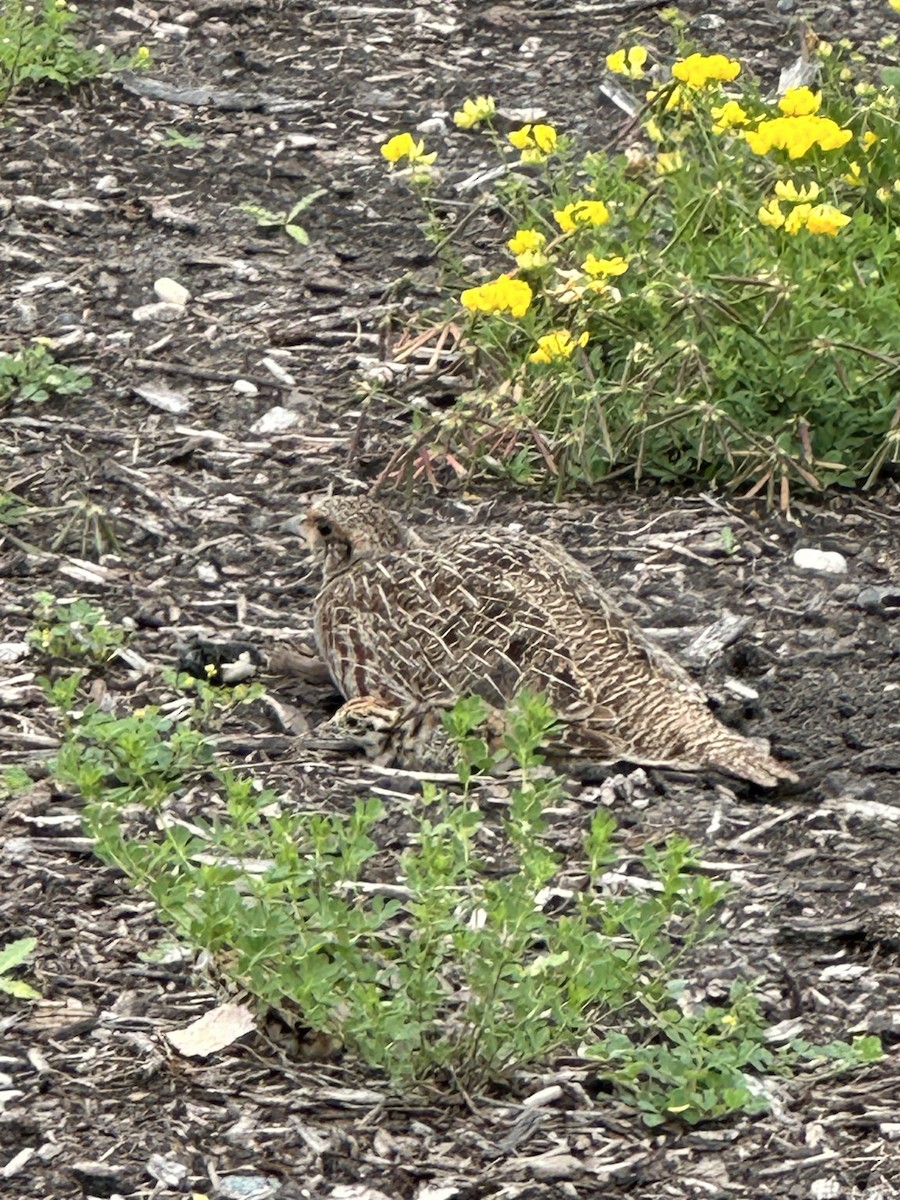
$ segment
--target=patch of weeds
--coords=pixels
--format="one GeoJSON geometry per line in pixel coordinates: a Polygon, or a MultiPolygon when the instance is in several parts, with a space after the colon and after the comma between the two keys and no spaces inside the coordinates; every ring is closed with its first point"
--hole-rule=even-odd
{"type": "Polygon", "coordinates": [[[720,532],[722,547],[726,555],[733,556],[739,552],[740,547],[736,537],[730,526],[724,526],[720,532]]]}
{"type": "Polygon", "coordinates": [[[128,640],[129,634],[124,628],[110,622],[102,608],[82,599],[62,601],[45,591],[35,595],[36,604],[34,612],[37,625],[28,632],[27,639],[41,654],[49,658],[67,661],[105,662],[128,640]]]}
{"type": "Polygon", "coordinates": [[[125,717],[118,717],[89,704],[75,715],[72,708],[80,679],[72,675],[76,685],[66,695],[57,687],[53,697],[69,715],[65,738],[55,761],[56,774],[88,801],[125,804],[135,802],[153,810],[211,764],[213,752],[202,735],[189,721],[173,719],[151,705],[125,717]]]}
{"type": "Polygon", "coordinates": [[[84,47],[74,36],[73,30],[81,20],[77,4],[63,0],[6,0],[0,12],[0,106],[4,105],[13,92],[25,85],[51,81],[67,86],[93,78],[107,70],[146,67],[152,57],[146,47],[141,47],[129,58],[119,59],[109,54],[84,47]]]}
{"type": "Polygon", "coordinates": [[[576,891],[553,890],[562,862],[548,843],[547,808],[559,802],[564,782],[544,766],[539,748],[553,726],[553,716],[540,696],[522,696],[509,711],[503,751],[518,764],[501,833],[488,829],[473,793],[476,772],[498,757],[479,733],[486,715],[480,701],[465,701],[448,717],[448,729],[461,745],[460,794],[428,785],[407,814],[415,833],[397,865],[395,884],[386,888],[377,835],[385,811],[379,799],[358,799],[351,814],[302,812],[249,777],[210,769],[210,750],[191,717],[175,723],[153,709],[119,720],[90,707],[69,722],[55,771],[85,797],[84,823],[98,854],[148,893],[184,940],[211,953],[223,972],[266,1004],[301,1014],[303,1023],[340,1041],[399,1085],[449,1080],[472,1088],[586,1043],[602,1076],[651,1123],[674,1117],[692,1121],[765,1106],[749,1076],[795,1062],[795,1051],[769,1051],[751,987],[736,991],[729,1009],[701,1008],[687,1016],[673,1002],[681,987],[675,971],[686,955],[717,931],[715,912],[728,889],[700,872],[689,846],[680,837],[646,851],[639,866],[629,865],[630,888],[615,892],[619,854],[613,842],[614,824],[606,810],[597,811],[583,839],[584,883],[576,891]],[[186,817],[173,801],[197,781],[198,771],[215,789],[207,815],[186,817]],[[483,845],[492,847],[492,861],[483,861],[483,845]]]}
{"type": "Polygon", "coordinates": [[[246,203],[239,206],[242,211],[255,218],[258,228],[279,228],[299,245],[308,245],[309,236],[305,228],[297,223],[296,218],[316,200],[325,193],[326,189],[319,188],[297,202],[290,210],[272,211],[262,206],[246,203]]]}
{"type": "MultiPolygon", "coordinates": [[[[791,489],[873,483],[881,470],[899,462],[900,293],[892,281],[900,275],[900,94],[891,81],[869,82],[849,46],[817,45],[818,82],[769,101],[737,61],[684,48],[680,59],[650,65],[650,52],[638,44],[610,54],[606,65],[636,114],[641,138],[620,153],[592,152],[547,124],[530,124],[501,137],[489,96],[470,102],[455,116],[458,126],[485,129],[502,162],[489,202],[505,214],[508,228],[495,256],[509,263],[489,277],[459,279],[460,254],[440,255],[454,320],[465,319],[464,342],[477,386],[445,412],[414,416],[414,445],[404,461],[407,472],[421,471],[422,455],[456,475],[481,468],[506,473],[520,482],[553,480],[557,490],[622,474],[743,487],[788,507],[791,489]]],[[[407,133],[385,142],[385,157],[403,163],[426,210],[426,232],[437,248],[464,239],[465,217],[437,233],[442,211],[431,155],[407,133]]]]}
{"type": "Polygon", "coordinates": [[[162,149],[167,150],[181,149],[192,150],[198,150],[204,147],[206,141],[198,134],[182,134],[176,127],[167,127],[165,131],[166,138],[162,143],[162,149]]]}
{"type": "MultiPolygon", "coordinates": [[[[172,672],[165,675],[175,688],[196,698],[191,717],[200,728],[206,731],[220,728],[227,718],[238,708],[251,704],[265,694],[265,686],[259,683],[243,682],[232,684],[211,683],[184,673],[172,672]]],[[[211,675],[219,669],[211,663],[207,668],[211,675]]]]}
{"type": "Polygon", "coordinates": [[[32,786],[33,782],[32,778],[24,768],[17,766],[12,766],[4,769],[0,774],[0,799],[11,799],[21,792],[25,791],[32,786]]]}
{"type": "Polygon", "coordinates": [[[23,964],[37,944],[35,938],[30,937],[17,940],[0,948],[0,992],[20,999],[31,1000],[41,1000],[41,994],[28,984],[20,980],[9,978],[10,973],[23,964]]]}
{"type": "Polygon", "coordinates": [[[43,345],[36,343],[13,354],[0,354],[0,403],[7,401],[19,402],[23,401],[44,402],[52,396],[63,396],[83,394],[92,386],[93,380],[89,375],[56,362],[43,345]]]}

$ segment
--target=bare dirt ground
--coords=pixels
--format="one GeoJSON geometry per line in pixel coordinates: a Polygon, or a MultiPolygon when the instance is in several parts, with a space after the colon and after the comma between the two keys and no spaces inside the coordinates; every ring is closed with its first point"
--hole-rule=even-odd
{"type": "MultiPolygon", "coordinates": [[[[576,786],[558,822],[558,844],[570,844],[598,802],[611,804],[629,848],[686,831],[711,870],[736,884],[726,932],[691,982],[699,998],[718,998],[735,976],[760,977],[772,1023],[792,1019],[813,1041],[878,1031],[887,1054],[877,1066],[829,1081],[794,1081],[772,1114],[691,1131],[673,1125],[649,1135],[631,1111],[597,1090],[574,1059],[468,1106],[440,1097],[404,1101],[351,1059],[305,1064],[258,1034],[208,1061],[180,1059],[162,1038],[217,1002],[186,960],[152,961],[167,935],[148,904],[93,858],[78,826],[78,801],[43,780],[1,816],[0,942],[33,934],[39,945],[29,974],[47,1003],[0,1006],[0,1192],[13,1197],[305,1197],[465,1200],[492,1197],[854,1197],[878,1200],[900,1195],[900,888],[897,871],[900,788],[900,522],[895,481],[874,492],[795,507],[795,522],[722,497],[640,495],[612,489],[557,505],[479,484],[413,498],[414,521],[519,521],[560,537],[643,623],[678,652],[726,612],[751,619],[736,641],[711,659],[687,658],[731,722],[764,737],[801,773],[801,784],[766,796],[720,780],[653,775],[645,788],[576,786]],[[790,560],[800,545],[840,551],[849,565],[842,577],[797,570],[790,560]],[[560,1086],[537,1108],[524,1102],[548,1083],[560,1086]],[[723,552],[723,527],[735,534],[736,553],[723,552]],[[759,694],[739,699],[729,678],[759,694]]],[[[0,126],[0,349],[13,350],[36,335],[62,339],[61,359],[91,370],[97,383],[87,395],[0,414],[3,490],[25,507],[0,525],[3,642],[20,640],[30,623],[34,592],[90,596],[136,627],[132,646],[148,666],[110,668],[97,693],[123,713],[160,694],[159,673],[190,634],[288,648],[309,637],[309,603],[316,586],[295,524],[312,493],[374,479],[410,424],[408,403],[360,408],[352,378],[361,363],[384,354],[408,317],[434,296],[435,272],[408,193],[385,173],[377,148],[384,139],[489,90],[506,106],[540,106],[561,127],[598,143],[615,137],[621,118],[597,92],[603,57],[623,30],[663,36],[651,4],[263,3],[235,0],[143,4],[85,3],[94,33],[114,49],[152,48],[151,76],[175,87],[217,89],[203,106],[139,97],[120,82],[14,98],[0,126]],[[303,216],[312,241],[306,250],[256,228],[240,203],[283,209],[319,186],[326,191],[303,216]],[[135,320],[162,275],[182,281],[193,297],[177,320],[135,320]],[[278,405],[294,415],[283,430],[256,423],[278,405]],[[170,127],[200,143],[172,145],[170,127]]],[[[295,751],[293,733],[320,718],[334,699],[276,679],[270,684],[291,726],[262,704],[229,729],[233,756],[303,805],[341,806],[380,781],[359,761],[323,762],[295,751]]],[[[797,32],[776,6],[728,1],[691,13],[696,37],[772,78],[793,56],[797,32]]],[[[2,666],[1,764],[37,763],[55,745],[55,721],[34,681],[39,666],[27,658],[2,666]]],[[[822,37],[850,36],[872,50],[891,14],[879,3],[816,3],[810,17],[822,37]]],[[[428,138],[441,155],[447,194],[489,154],[454,128],[428,138]]]]}

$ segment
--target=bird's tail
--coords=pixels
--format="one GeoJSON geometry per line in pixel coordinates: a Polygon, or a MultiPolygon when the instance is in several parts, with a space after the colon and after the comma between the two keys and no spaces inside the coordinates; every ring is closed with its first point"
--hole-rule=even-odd
{"type": "Polygon", "coordinates": [[[739,777],[764,787],[775,787],[781,782],[796,781],[799,776],[772,756],[766,743],[760,739],[750,739],[720,728],[717,737],[704,747],[704,765],[739,777]]]}

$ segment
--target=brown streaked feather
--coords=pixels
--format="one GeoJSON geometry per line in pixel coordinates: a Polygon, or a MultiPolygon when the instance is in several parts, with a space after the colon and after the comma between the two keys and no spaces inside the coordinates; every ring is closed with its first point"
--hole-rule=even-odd
{"type": "MultiPolygon", "coordinates": [[[[325,551],[326,577],[314,607],[317,642],[337,686],[346,698],[375,695],[403,710],[448,708],[462,695],[478,694],[494,709],[501,709],[523,688],[545,693],[563,725],[559,749],[572,753],[695,769],[714,766],[767,786],[794,775],[751,741],[720,724],[708,708],[704,693],[679,664],[620,611],[587,571],[558,546],[534,535],[515,535],[500,529],[453,530],[428,544],[416,535],[403,545],[392,517],[389,536],[381,544],[368,521],[370,509],[349,516],[364,527],[361,552],[352,552],[329,573],[328,545],[325,551]]],[[[334,538],[353,546],[355,536],[324,503],[322,508],[334,538]]]]}

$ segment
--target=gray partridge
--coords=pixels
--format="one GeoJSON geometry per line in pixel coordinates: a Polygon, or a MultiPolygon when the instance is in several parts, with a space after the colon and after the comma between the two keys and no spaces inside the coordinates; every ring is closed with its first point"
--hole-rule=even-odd
{"type": "Polygon", "coordinates": [[[314,604],[315,640],[336,686],[349,703],[331,722],[331,730],[357,738],[369,752],[393,738],[406,751],[432,737],[439,739],[439,716],[464,695],[477,694],[497,713],[522,689],[545,693],[560,722],[552,752],[692,770],[714,767],[766,787],[797,777],[761,745],[722,725],[710,711],[704,691],[664,649],[654,643],[613,603],[588,570],[557,545],[541,537],[495,528],[451,529],[427,541],[375,501],[365,497],[331,497],[310,507],[305,526],[313,556],[322,564],[323,582],[314,604]]]}

